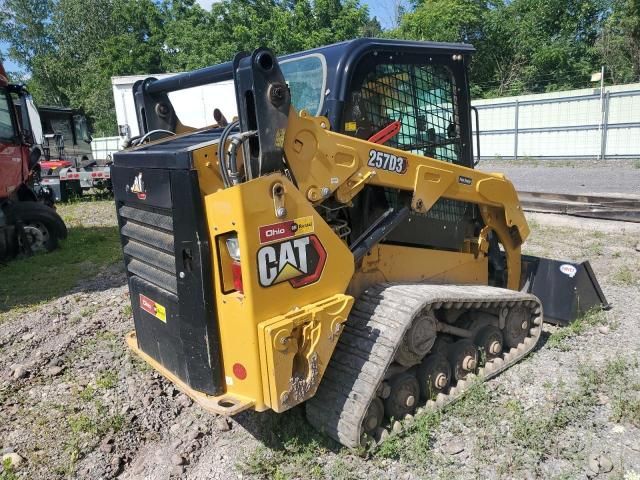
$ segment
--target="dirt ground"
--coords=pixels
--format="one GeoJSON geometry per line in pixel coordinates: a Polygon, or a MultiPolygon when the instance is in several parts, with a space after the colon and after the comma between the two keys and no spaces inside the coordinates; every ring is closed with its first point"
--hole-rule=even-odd
{"type": "MultiPolygon", "coordinates": [[[[526,253],[565,259],[590,260],[612,308],[608,312],[591,314],[564,330],[547,324],[535,353],[493,380],[475,386],[465,398],[441,413],[425,413],[404,424],[404,430],[373,451],[350,451],[314,431],[305,423],[301,407],[280,415],[246,412],[230,420],[208,414],[128,352],[122,337],[134,327],[121,262],[102,265],[58,297],[0,312],[0,450],[19,464],[0,471],[0,479],[120,478],[124,479],[333,478],[387,478],[392,479],[443,478],[609,478],[640,479],[640,245],[640,225],[530,214],[532,234],[526,246],[526,253]]],[[[107,201],[92,203],[91,208],[63,207],[77,225],[113,227],[113,205],[107,201]]]]}

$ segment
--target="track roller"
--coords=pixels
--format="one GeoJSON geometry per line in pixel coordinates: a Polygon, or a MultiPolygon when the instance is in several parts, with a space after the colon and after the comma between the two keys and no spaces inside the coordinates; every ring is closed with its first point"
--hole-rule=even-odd
{"type": "Polygon", "coordinates": [[[465,339],[463,340],[459,340],[452,345],[448,352],[448,356],[454,379],[459,380],[465,378],[468,374],[475,371],[478,364],[478,356],[477,347],[470,341],[465,339]]]}
{"type": "Polygon", "coordinates": [[[478,332],[475,337],[475,343],[485,354],[487,358],[492,358],[502,353],[503,349],[504,340],[502,332],[498,327],[491,325],[487,325],[478,332]]]}
{"type": "Polygon", "coordinates": [[[401,419],[407,414],[412,413],[416,409],[420,393],[420,388],[416,376],[409,372],[403,372],[390,380],[389,384],[391,388],[391,392],[384,402],[384,407],[385,413],[388,418],[401,419]]]}
{"type": "Polygon", "coordinates": [[[446,357],[439,353],[433,353],[425,358],[419,367],[417,373],[418,381],[422,398],[427,399],[433,399],[437,394],[445,391],[450,384],[451,378],[451,367],[446,357]]]}

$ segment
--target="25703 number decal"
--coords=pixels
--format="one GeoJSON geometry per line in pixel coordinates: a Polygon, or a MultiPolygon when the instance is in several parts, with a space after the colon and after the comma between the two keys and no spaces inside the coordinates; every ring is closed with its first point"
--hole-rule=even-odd
{"type": "Polygon", "coordinates": [[[368,166],[393,172],[400,174],[404,174],[407,170],[407,159],[403,157],[399,157],[388,153],[372,149],[369,153],[369,157],[368,166]]]}

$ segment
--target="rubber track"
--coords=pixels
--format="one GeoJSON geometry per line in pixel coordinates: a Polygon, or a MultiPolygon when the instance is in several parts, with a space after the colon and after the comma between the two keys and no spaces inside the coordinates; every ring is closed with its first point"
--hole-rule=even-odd
{"type": "MultiPolygon", "coordinates": [[[[523,305],[530,309],[532,327],[526,340],[516,347],[489,361],[478,370],[477,376],[488,379],[514,364],[534,348],[542,332],[542,308],[537,298],[530,294],[495,287],[468,285],[381,284],[367,289],[355,303],[315,396],[306,402],[307,418],[312,425],[347,447],[356,448],[362,444],[362,423],[368,407],[384,378],[385,373],[392,362],[403,337],[417,314],[428,309],[449,308],[479,308],[512,307],[517,304],[523,305]]],[[[440,394],[418,410],[418,414],[426,409],[440,408],[458,399],[477,375],[469,375],[452,386],[447,394],[440,394]]]]}

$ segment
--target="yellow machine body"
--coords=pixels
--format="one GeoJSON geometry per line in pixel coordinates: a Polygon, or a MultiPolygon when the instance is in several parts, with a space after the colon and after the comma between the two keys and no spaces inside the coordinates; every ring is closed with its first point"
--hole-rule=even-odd
{"type": "Polygon", "coordinates": [[[208,409],[218,413],[234,414],[245,409],[284,411],[312,397],[316,391],[355,298],[371,285],[383,282],[418,282],[486,285],[488,281],[487,236],[491,229],[498,235],[507,255],[509,288],[517,289],[520,279],[520,246],[529,231],[513,186],[503,175],[482,172],[332,132],[326,118],[309,116],[304,112],[291,112],[285,138],[286,157],[296,173],[297,187],[283,174],[272,174],[223,189],[217,159],[217,144],[207,145],[193,152],[207,220],[212,250],[214,293],[220,335],[226,394],[212,398],[191,389],[150,358],[145,359],[208,409]],[[471,202],[478,205],[486,225],[480,235],[465,242],[464,250],[455,252],[378,244],[354,267],[353,254],[313,207],[323,198],[321,192],[326,186],[343,202],[348,203],[366,184],[383,185],[413,192],[412,207],[418,211],[426,211],[441,197],[471,202]],[[306,285],[294,286],[290,280],[301,274],[295,258],[269,249],[275,242],[261,238],[261,231],[292,223],[300,226],[283,244],[294,245],[296,240],[315,238],[325,256],[318,278],[306,285]],[[225,251],[225,240],[230,234],[237,235],[241,254],[243,293],[233,289],[229,258],[225,251]],[[407,165],[402,173],[394,173],[367,165],[374,151],[401,158],[407,165]],[[269,250],[275,281],[267,288],[261,284],[258,258],[262,249],[269,250]],[[284,208],[286,215],[278,217],[278,208],[284,208]]]}
{"type": "Polygon", "coordinates": [[[382,441],[395,421],[414,414],[420,404],[436,408],[452,402],[471,385],[470,374],[490,379],[532,351],[542,332],[542,304],[537,297],[520,289],[535,275],[520,249],[530,232],[514,186],[504,175],[475,170],[472,126],[468,74],[470,46],[362,38],[279,60],[265,47],[236,57],[233,62],[166,79],[149,78],[133,85],[138,121],[145,133],[135,147],[115,155],[112,176],[135,328],[126,341],[136,353],[206,409],[227,416],[246,410],[283,412],[304,402],[308,422],[347,447],[382,441]],[[213,110],[218,125],[195,130],[180,122],[167,93],[233,78],[239,119],[229,124],[219,110],[213,110]],[[152,134],[169,136],[145,144],[152,134]]]}

